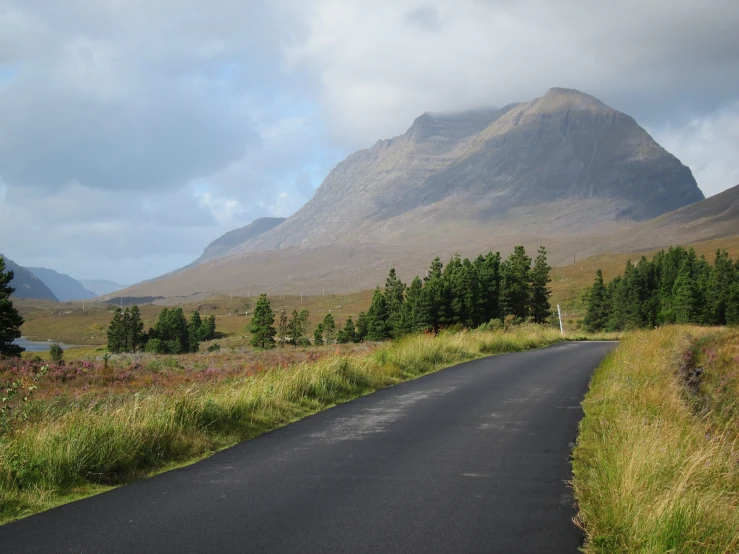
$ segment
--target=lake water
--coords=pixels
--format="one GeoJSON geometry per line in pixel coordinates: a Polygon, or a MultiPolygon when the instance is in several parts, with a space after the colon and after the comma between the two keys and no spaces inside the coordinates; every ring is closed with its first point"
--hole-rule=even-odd
{"type": "MultiPolygon", "coordinates": [[[[29,352],[37,352],[48,351],[50,347],[53,343],[51,342],[34,341],[30,341],[22,337],[20,339],[16,339],[12,342],[22,347],[29,352]]],[[[60,346],[65,350],[69,345],[64,344],[60,343],[60,346]]]]}

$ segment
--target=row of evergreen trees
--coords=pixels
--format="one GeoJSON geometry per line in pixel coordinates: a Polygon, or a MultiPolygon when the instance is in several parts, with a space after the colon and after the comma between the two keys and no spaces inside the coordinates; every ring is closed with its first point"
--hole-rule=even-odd
{"type": "Polygon", "coordinates": [[[445,267],[437,256],[432,263],[424,279],[416,276],[409,286],[404,284],[392,268],[383,289],[377,288],[366,316],[367,339],[374,341],[397,338],[406,334],[420,332],[437,332],[443,328],[453,326],[474,328],[494,320],[502,320],[507,317],[539,323],[547,322],[551,315],[550,267],[547,262],[546,249],[541,246],[534,261],[528,256],[523,246],[516,246],[513,253],[502,262],[500,254],[491,252],[472,261],[454,256],[445,267]]]}
{"type": "MultiPolygon", "coordinates": [[[[309,336],[309,311],[305,309],[299,312],[294,310],[290,319],[284,309],[280,314],[278,328],[274,326],[275,316],[267,296],[262,294],[257,302],[249,329],[251,335],[250,344],[255,347],[269,349],[273,348],[277,345],[307,346],[311,344],[309,336]]],[[[362,342],[366,336],[366,316],[361,314],[356,326],[351,316],[346,320],[343,328],[338,329],[333,315],[329,312],[325,316],[322,322],[317,325],[313,333],[313,345],[324,345],[362,342]]]]}
{"type": "MultiPolygon", "coordinates": [[[[454,256],[445,267],[437,257],[424,278],[415,277],[409,286],[398,278],[395,269],[391,269],[384,287],[375,290],[369,309],[359,314],[356,323],[350,316],[338,331],[332,314],[328,313],[314,331],[313,345],[385,340],[419,332],[437,332],[443,328],[453,326],[473,328],[493,320],[501,320],[506,317],[539,323],[547,322],[551,316],[550,295],[550,271],[544,246],[540,248],[534,261],[527,255],[524,246],[517,246],[509,258],[503,261],[499,253],[489,253],[472,261],[454,256]]],[[[290,319],[284,311],[280,315],[278,327],[274,328],[275,316],[266,295],[262,295],[257,303],[250,327],[252,345],[261,348],[272,348],[277,344],[310,345],[307,327],[309,314],[305,309],[301,312],[294,311],[290,319]]]]}
{"type": "Polygon", "coordinates": [[[200,342],[213,339],[216,331],[216,323],[214,314],[203,319],[198,311],[194,311],[188,322],[181,308],[169,309],[165,308],[160,312],[155,326],[144,333],[144,326],[138,306],[124,309],[116,308],[108,332],[108,350],[112,353],[145,351],[162,354],[179,354],[198,351],[200,342]]]}
{"type": "Polygon", "coordinates": [[[601,271],[597,271],[595,281],[587,293],[587,311],[583,323],[589,331],[616,331],[675,323],[687,323],[707,325],[739,325],[739,262],[735,264],[725,251],[718,250],[712,266],[703,255],[699,258],[693,248],[673,247],[666,251],[659,251],[650,262],[643,256],[636,265],[629,260],[623,273],[606,284],[601,271]]]}

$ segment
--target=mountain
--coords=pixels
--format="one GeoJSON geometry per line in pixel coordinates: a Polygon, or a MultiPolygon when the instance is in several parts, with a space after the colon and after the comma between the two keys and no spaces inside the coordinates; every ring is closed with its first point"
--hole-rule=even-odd
{"type": "Polygon", "coordinates": [[[232,250],[249,241],[273,229],[278,226],[286,220],[285,218],[272,218],[266,217],[257,219],[248,225],[231,231],[218,238],[207,246],[201,256],[193,264],[198,264],[211,259],[225,256],[232,250]]]}
{"type": "Polygon", "coordinates": [[[49,300],[58,301],[57,297],[54,294],[44,282],[27,269],[17,264],[0,253],[0,257],[4,258],[6,269],[14,272],[14,277],[10,284],[15,288],[14,297],[20,298],[49,300]]]}
{"type": "MultiPolygon", "coordinates": [[[[295,246],[317,246],[339,241],[390,242],[441,234],[462,215],[474,228],[515,215],[516,209],[563,201],[578,201],[578,211],[588,209],[587,217],[579,222],[581,228],[600,226],[605,221],[649,219],[704,198],[689,169],[659,145],[632,118],[609,107],[593,97],[574,90],[555,88],[531,102],[511,105],[499,110],[486,110],[452,114],[423,114],[403,136],[377,142],[372,148],[352,154],[329,174],[310,202],[280,226],[242,244],[243,250],[265,250],[295,246]]],[[[556,223],[547,230],[559,230],[556,223]]]]}
{"type": "Polygon", "coordinates": [[[47,286],[60,301],[64,302],[72,300],[80,300],[93,298],[97,296],[95,293],[87,289],[78,281],[68,275],[59,273],[51,269],[28,267],[27,269],[47,285],[47,286]]]}
{"type": "Polygon", "coordinates": [[[126,288],[127,285],[123,285],[109,280],[93,280],[83,279],[78,281],[88,290],[98,296],[106,295],[120,290],[126,288]]]}
{"type": "Polygon", "coordinates": [[[632,118],[609,107],[593,97],[575,90],[555,88],[533,101],[490,109],[451,114],[426,113],[417,118],[407,132],[349,156],[332,170],[306,206],[273,228],[251,236],[236,234],[219,239],[218,258],[201,257],[194,267],[132,288],[122,294],[164,296],[256,289],[296,292],[301,289],[358,290],[382,282],[388,269],[394,265],[405,279],[423,271],[433,256],[474,255],[492,249],[505,253],[518,243],[534,251],[541,243],[547,246],[551,264],[563,264],[577,255],[602,252],[601,246],[644,222],[705,199],[688,167],[662,148],[632,118]]]}

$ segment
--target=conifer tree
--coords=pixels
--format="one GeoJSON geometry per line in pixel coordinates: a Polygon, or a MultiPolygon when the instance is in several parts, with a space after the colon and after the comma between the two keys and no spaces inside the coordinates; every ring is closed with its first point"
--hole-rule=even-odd
{"type": "Polygon", "coordinates": [[[203,331],[203,321],[198,311],[196,310],[191,315],[190,320],[188,323],[188,336],[189,348],[191,352],[197,352],[199,349],[199,345],[203,331]]]}
{"type": "Polygon", "coordinates": [[[253,315],[250,326],[251,337],[250,344],[256,348],[271,349],[275,347],[275,343],[274,338],[276,334],[276,330],[273,325],[275,319],[270,302],[265,294],[261,294],[258,300],[253,315]]]}
{"type": "Polygon", "coordinates": [[[325,316],[322,323],[323,328],[323,332],[325,336],[325,344],[329,345],[333,343],[335,338],[336,332],[336,325],[333,316],[329,311],[325,316]]]}
{"type": "Polygon", "coordinates": [[[287,340],[289,335],[289,322],[288,317],[284,309],[280,312],[280,316],[277,335],[279,339],[280,346],[283,347],[287,344],[287,340]]]}
{"type": "Polygon", "coordinates": [[[684,262],[675,282],[673,292],[673,306],[676,323],[681,324],[695,322],[699,310],[697,290],[697,286],[696,282],[691,274],[692,266],[689,259],[684,262]]]}
{"type": "Polygon", "coordinates": [[[343,328],[339,332],[337,336],[337,342],[340,344],[345,344],[357,342],[356,337],[356,331],[354,323],[351,316],[349,316],[346,321],[343,328]]]}
{"type": "Polygon", "coordinates": [[[129,352],[132,350],[131,343],[131,331],[130,310],[127,306],[123,312],[122,321],[123,338],[121,351],[125,352],[129,352]]]}
{"type": "Polygon", "coordinates": [[[316,327],[314,334],[314,346],[320,346],[324,344],[323,333],[324,335],[324,328],[323,323],[319,323],[316,327]]]}
{"type": "Polygon", "coordinates": [[[386,280],[384,292],[388,308],[388,323],[392,337],[400,336],[402,334],[401,325],[401,314],[405,293],[406,286],[397,276],[395,268],[391,268],[387,279],[386,280]]]}
{"type": "Polygon", "coordinates": [[[10,299],[10,295],[16,290],[10,284],[14,276],[14,271],[5,271],[5,261],[3,257],[0,257],[0,358],[5,357],[15,357],[20,356],[24,349],[18,345],[14,344],[14,340],[21,337],[20,328],[24,321],[10,299]]]}
{"type": "Polygon", "coordinates": [[[538,251],[533,267],[530,272],[531,279],[530,302],[530,314],[534,323],[542,323],[546,322],[550,315],[551,307],[549,300],[551,296],[551,290],[548,284],[551,282],[550,273],[551,268],[547,262],[545,247],[541,246],[538,251]]]}
{"type": "Polygon", "coordinates": [[[356,333],[355,338],[357,342],[362,342],[366,339],[368,331],[368,323],[366,314],[363,310],[358,316],[356,324],[356,333]]]}
{"type": "Polygon", "coordinates": [[[125,339],[126,331],[124,327],[123,316],[123,311],[119,308],[115,308],[112,320],[109,326],[107,333],[108,342],[107,346],[109,351],[113,353],[119,353],[125,349],[125,339]]]}
{"type": "Polygon", "coordinates": [[[735,281],[728,290],[727,298],[726,317],[726,324],[732,326],[739,326],[739,281],[735,281]]]}
{"type": "Polygon", "coordinates": [[[389,312],[387,302],[384,294],[378,287],[374,293],[370,307],[367,313],[367,334],[366,339],[370,341],[382,341],[391,338],[391,334],[388,321],[389,317],[389,312]]]}
{"type": "Polygon", "coordinates": [[[420,300],[420,310],[423,314],[425,327],[437,333],[450,322],[450,314],[451,310],[449,288],[444,279],[443,272],[443,265],[437,256],[433,261],[425,279],[420,300]]]}
{"type": "Polygon", "coordinates": [[[531,258],[527,255],[524,246],[516,246],[513,253],[509,257],[501,266],[502,283],[501,288],[501,303],[504,316],[510,315],[524,319],[529,317],[530,295],[530,280],[531,258]]]}
{"type": "Polygon", "coordinates": [[[400,326],[400,334],[408,334],[418,332],[425,329],[426,316],[423,312],[421,304],[423,283],[417,275],[407,289],[405,298],[401,309],[400,326]]]}
{"type": "Polygon", "coordinates": [[[131,309],[129,321],[130,329],[129,333],[131,350],[134,354],[141,348],[144,331],[144,326],[138,306],[134,305],[131,309]]]}
{"type": "Polygon", "coordinates": [[[596,279],[589,291],[588,297],[587,312],[584,321],[584,325],[589,332],[600,332],[604,330],[608,322],[608,316],[609,308],[607,302],[607,292],[603,278],[602,272],[599,268],[596,273],[596,279]]]}

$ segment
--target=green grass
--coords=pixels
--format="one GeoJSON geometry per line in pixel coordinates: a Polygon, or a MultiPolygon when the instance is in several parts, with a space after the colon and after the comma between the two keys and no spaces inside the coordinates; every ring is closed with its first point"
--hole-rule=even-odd
{"type": "Polygon", "coordinates": [[[0,439],[0,521],[5,522],[123,483],[161,469],[193,460],[349,399],[464,361],[495,353],[512,352],[553,344],[561,340],[557,329],[531,325],[499,331],[443,333],[438,336],[411,336],[371,351],[326,356],[316,361],[246,373],[217,382],[185,384],[172,388],[155,387],[119,394],[72,397],[63,402],[53,398],[37,409],[31,419],[0,439]]]}
{"type": "MultiPolygon", "coordinates": [[[[587,536],[586,553],[726,553],[739,551],[739,423],[728,407],[721,417],[710,406],[736,406],[738,388],[716,389],[716,367],[705,365],[704,380],[714,397],[706,398],[703,384],[697,395],[685,386],[685,371],[705,358],[705,344],[712,343],[719,352],[739,341],[739,335],[725,330],[687,327],[671,327],[629,334],[596,372],[583,405],[585,413],[573,458],[574,488],[579,506],[578,521],[587,536]]],[[[732,357],[730,366],[736,376],[737,359],[732,357]]]]}

